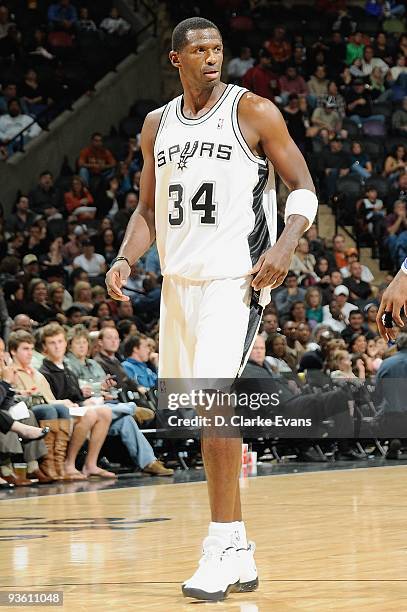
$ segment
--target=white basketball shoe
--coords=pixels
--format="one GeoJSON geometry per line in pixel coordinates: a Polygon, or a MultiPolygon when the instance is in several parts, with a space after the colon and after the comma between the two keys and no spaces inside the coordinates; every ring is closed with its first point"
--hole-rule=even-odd
{"type": "Polygon", "coordinates": [[[248,541],[248,548],[243,548],[237,549],[237,558],[239,574],[239,584],[236,590],[239,592],[250,592],[256,590],[259,584],[258,575],[256,564],[254,559],[255,545],[254,541],[248,541]]]}
{"type": "Polygon", "coordinates": [[[215,601],[220,601],[226,598],[229,593],[235,591],[239,591],[239,572],[240,562],[237,549],[232,546],[225,548],[223,541],[219,538],[215,536],[207,536],[203,543],[203,553],[199,562],[199,566],[193,576],[182,585],[182,590],[185,597],[191,597],[202,600],[215,601]]]}

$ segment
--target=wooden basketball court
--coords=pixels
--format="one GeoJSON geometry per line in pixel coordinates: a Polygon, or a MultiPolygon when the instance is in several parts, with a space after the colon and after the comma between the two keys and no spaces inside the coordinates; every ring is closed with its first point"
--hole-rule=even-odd
{"type": "Polygon", "coordinates": [[[106,483],[91,483],[89,492],[78,492],[78,484],[61,485],[65,493],[17,498],[16,493],[0,502],[0,590],[62,591],[64,596],[63,610],[106,611],[113,612],[126,610],[172,612],[191,610],[198,604],[206,610],[230,610],[244,612],[329,611],[387,612],[407,610],[407,497],[406,492],[407,466],[403,466],[279,475],[242,479],[242,495],[249,538],[256,542],[260,584],[258,592],[232,595],[223,603],[198,603],[182,597],[179,584],[195,570],[209,519],[205,482],[153,484],[149,486],[105,489],[106,483]]]}

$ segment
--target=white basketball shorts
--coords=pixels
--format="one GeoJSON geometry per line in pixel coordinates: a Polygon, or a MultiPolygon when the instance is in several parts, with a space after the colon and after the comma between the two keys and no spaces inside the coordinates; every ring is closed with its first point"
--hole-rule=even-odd
{"type": "Polygon", "coordinates": [[[259,327],[263,308],[258,304],[259,292],[253,291],[251,284],[252,276],[205,281],[194,281],[174,276],[165,276],[163,280],[160,313],[159,350],[159,375],[160,379],[182,378],[186,379],[201,378],[217,378],[234,379],[239,375],[247,361],[259,327]]]}

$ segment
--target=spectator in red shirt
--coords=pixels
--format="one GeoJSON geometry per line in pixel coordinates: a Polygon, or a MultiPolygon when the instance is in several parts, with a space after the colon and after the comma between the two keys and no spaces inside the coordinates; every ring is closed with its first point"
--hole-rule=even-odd
{"type": "Polygon", "coordinates": [[[279,82],[283,104],[287,103],[289,94],[295,93],[299,96],[306,96],[308,92],[308,89],[305,81],[302,76],[298,75],[296,67],[291,65],[287,67],[284,75],[280,77],[279,82]]]}
{"type": "Polygon", "coordinates": [[[91,138],[91,145],[81,150],[78,165],[80,169],[78,173],[88,186],[91,178],[95,176],[100,176],[109,177],[112,175],[117,163],[111,151],[103,146],[103,136],[99,133],[94,133],[91,138]]]}
{"type": "Polygon", "coordinates": [[[279,25],[274,28],[273,37],[269,40],[265,41],[264,46],[271,55],[275,63],[279,65],[282,73],[284,69],[287,61],[290,59],[292,52],[291,44],[286,39],[286,27],[279,25]]]}
{"type": "Polygon", "coordinates": [[[242,81],[242,85],[254,93],[270,100],[274,101],[275,96],[279,94],[278,76],[272,71],[272,59],[270,53],[264,49],[261,49],[259,53],[259,63],[255,66],[249,69],[243,77],[242,81]]]}
{"type": "Polygon", "coordinates": [[[68,212],[76,216],[78,220],[83,221],[95,219],[96,214],[96,207],[92,206],[94,200],[92,195],[88,189],[87,189],[83,180],[80,176],[73,176],[72,181],[71,190],[65,193],[64,196],[65,207],[68,212]]]}

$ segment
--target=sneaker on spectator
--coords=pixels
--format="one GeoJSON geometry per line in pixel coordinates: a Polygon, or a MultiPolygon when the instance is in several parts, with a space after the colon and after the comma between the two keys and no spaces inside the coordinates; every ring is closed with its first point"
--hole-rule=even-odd
{"type": "Polygon", "coordinates": [[[169,468],[165,468],[164,464],[160,461],[156,460],[141,470],[145,473],[157,476],[170,476],[174,474],[174,470],[169,468]]]}
{"type": "Polygon", "coordinates": [[[238,552],[236,548],[232,546],[225,549],[223,541],[219,538],[215,536],[207,536],[203,543],[203,551],[198,568],[191,578],[182,584],[182,591],[185,597],[190,597],[201,600],[214,601],[221,601],[225,599],[230,592],[235,592],[239,591],[239,563],[238,552]]]}
{"type": "Polygon", "coordinates": [[[153,410],[148,408],[137,406],[134,414],[133,416],[140,426],[144,421],[149,421],[155,418],[155,414],[153,410]]]}

